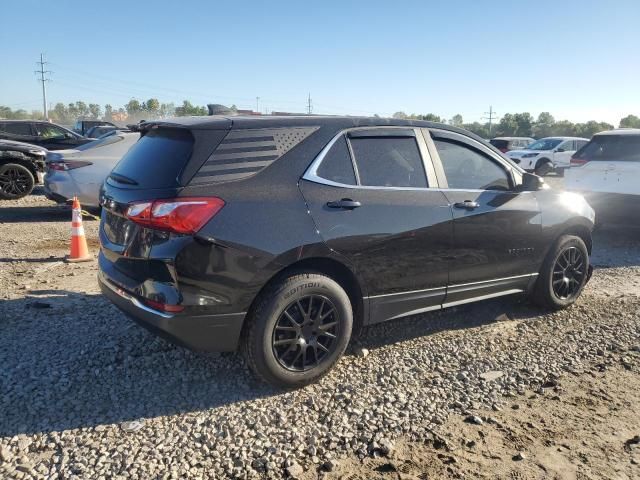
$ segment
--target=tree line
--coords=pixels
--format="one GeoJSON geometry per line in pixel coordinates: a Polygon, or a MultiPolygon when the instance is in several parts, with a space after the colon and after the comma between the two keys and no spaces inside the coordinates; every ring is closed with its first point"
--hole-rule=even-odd
{"type": "MultiPolygon", "coordinates": [[[[393,114],[394,118],[416,119],[448,124],[466,129],[484,138],[500,136],[518,136],[540,138],[550,136],[573,136],[589,138],[595,133],[615,128],[611,124],[593,120],[583,123],[574,123],[567,120],[558,121],[548,112],[541,112],[536,119],[529,113],[507,113],[495,124],[477,122],[465,123],[462,115],[458,114],[448,120],[433,113],[409,115],[400,111],[393,114]]],[[[68,125],[74,123],[78,118],[101,119],[108,121],[116,121],[137,122],[141,120],[179,116],[196,116],[207,115],[208,107],[196,105],[186,99],[178,106],[173,103],[161,103],[156,97],[145,100],[132,99],[123,106],[116,108],[109,104],[102,106],[97,104],[78,101],[67,104],[58,103],[48,112],[49,118],[53,122],[68,125]]],[[[43,119],[43,112],[36,110],[29,112],[23,109],[14,110],[6,106],[0,106],[0,118],[13,119],[43,119]]],[[[628,115],[619,121],[619,128],[640,128],[640,118],[635,115],[628,115]]],[[[229,108],[235,111],[237,107],[233,105],[229,108]]]]}
{"type": "MultiPolygon", "coordinates": [[[[552,136],[572,136],[588,138],[601,131],[614,129],[614,126],[608,123],[593,120],[583,123],[574,123],[567,120],[556,121],[554,117],[548,112],[541,112],[536,119],[528,112],[511,114],[507,113],[499,121],[490,126],[489,122],[483,123],[479,122],[465,123],[461,114],[455,115],[449,120],[432,113],[422,115],[416,114],[408,115],[402,111],[394,113],[393,118],[416,119],[448,124],[468,130],[484,138],[491,138],[499,136],[512,136],[542,138],[552,136]]],[[[634,115],[628,115],[620,120],[619,128],[640,128],[640,118],[634,115]]]]}

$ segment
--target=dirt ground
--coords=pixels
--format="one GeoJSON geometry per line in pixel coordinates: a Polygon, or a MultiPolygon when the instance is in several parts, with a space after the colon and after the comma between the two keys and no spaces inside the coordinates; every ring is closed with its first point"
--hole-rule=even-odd
{"type": "Polygon", "coordinates": [[[638,368],[640,353],[634,360],[627,359],[627,364],[600,372],[597,368],[587,374],[564,379],[555,386],[538,393],[528,391],[520,398],[513,398],[498,408],[473,413],[482,423],[476,425],[471,417],[453,416],[435,436],[434,440],[423,444],[402,440],[398,441],[389,457],[367,458],[361,462],[354,459],[340,463],[337,469],[325,478],[342,480],[471,478],[486,479],[640,479],[640,377],[637,372],[630,372],[631,362],[638,368]]]}

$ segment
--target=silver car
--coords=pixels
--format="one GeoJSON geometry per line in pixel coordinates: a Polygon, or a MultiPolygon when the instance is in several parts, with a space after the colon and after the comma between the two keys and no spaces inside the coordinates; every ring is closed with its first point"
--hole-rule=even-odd
{"type": "Polygon", "coordinates": [[[100,187],[113,168],[131,147],[140,137],[140,133],[134,133],[115,131],[108,133],[92,142],[85,144],[74,150],[59,150],[55,152],[48,152],[46,159],[46,170],[44,180],[45,193],[48,198],[59,203],[67,203],[76,195],[83,206],[96,208],[100,205],[98,200],[100,187]]]}

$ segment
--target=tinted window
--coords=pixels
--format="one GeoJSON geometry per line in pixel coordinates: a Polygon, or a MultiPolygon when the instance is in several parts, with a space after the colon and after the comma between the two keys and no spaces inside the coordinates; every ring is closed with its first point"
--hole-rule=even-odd
{"type": "Polygon", "coordinates": [[[491,145],[499,149],[507,149],[509,145],[509,144],[508,140],[498,139],[493,139],[491,140],[490,141],[491,145]]]}
{"type": "Polygon", "coordinates": [[[341,136],[334,144],[326,155],[317,171],[319,177],[339,183],[351,185],[356,185],[356,180],[350,155],[345,137],[341,136]]]}
{"type": "Polygon", "coordinates": [[[3,130],[10,134],[17,135],[32,135],[31,130],[30,124],[25,122],[26,123],[9,123],[3,124],[3,130]]]}
{"type": "Polygon", "coordinates": [[[114,168],[108,182],[118,186],[131,184],[141,188],[157,188],[179,186],[177,178],[190,157],[193,145],[193,138],[190,132],[185,130],[165,129],[152,130],[136,142],[133,146],[114,168]],[[119,178],[121,182],[115,181],[119,178]]]}
{"type": "Polygon", "coordinates": [[[43,124],[39,123],[40,124],[36,124],[36,129],[37,135],[43,138],[64,138],[66,131],[54,125],[47,124],[43,124]]]}
{"type": "Polygon", "coordinates": [[[427,182],[423,164],[415,138],[411,137],[390,137],[380,138],[365,137],[350,139],[358,170],[361,184],[367,186],[406,187],[427,187],[427,182]]]}
{"type": "Polygon", "coordinates": [[[443,165],[449,188],[458,189],[510,190],[509,178],[507,172],[495,162],[482,154],[461,144],[446,140],[433,140],[443,165]]]}
{"type": "Polygon", "coordinates": [[[577,140],[576,143],[576,149],[578,150],[583,147],[588,143],[586,140],[577,140]]]}
{"type": "Polygon", "coordinates": [[[576,158],[588,161],[640,161],[640,136],[630,135],[597,135],[583,148],[573,156],[576,158]]]}

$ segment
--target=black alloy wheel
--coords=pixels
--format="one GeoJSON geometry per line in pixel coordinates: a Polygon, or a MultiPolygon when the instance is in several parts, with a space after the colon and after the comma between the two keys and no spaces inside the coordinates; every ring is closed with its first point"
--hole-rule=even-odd
{"type": "Polygon", "coordinates": [[[35,181],[31,172],[25,166],[17,164],[5,164],[0,167],[0,197],[7,199],[18,199],[30,194],[33,189],[35,181]]]}
{"type": "Polygon", "coordinates": [[[307,295],[289,304],[278,318],[273,331],[272,340],[273,353],[280,365],[289,370],[299,372],[303,372],[318,366],[334,352],[337,343],[335,339],[339,336],[340,322],[338,311],[329,298],[319,295],[307,295]]]}
{"type": "Polygon", "coordinates": [[[586,269],[587,265],[582,250],[572,246],[562,251],[556,260],[553,270],[552,279],[552,288],[554,293],[559,299],[564,300],[573,298],[580,290],[586,274],[586,269]]]}

